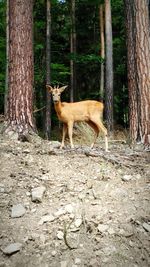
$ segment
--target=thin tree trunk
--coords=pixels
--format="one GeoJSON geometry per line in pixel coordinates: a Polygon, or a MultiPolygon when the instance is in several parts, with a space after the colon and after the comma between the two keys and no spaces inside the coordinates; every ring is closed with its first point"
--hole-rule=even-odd
{"type": "MultiPolygon", "coordinates": [[[[103,59],[104,61],[105,55],[105,51],[104,30],[104,7],[102,3],[99,7],[99,11],[100,25],[100,46],[101,48],[100,53],[101,59],[103,59]]],[[[100,80],[100,99],[103,100],[104,96],[104,62],[101,62],[100,80]]]]}
{"type": "MultiPolygon", "coordinates": [[[[70,43],[70,49],[71,55],[75,55],[76,53],[76,35],[75,18],[75,0],[71,0],[71,26],[70,43]]],[[[76,89],[76,69],[75,62],[72,58],[70,61],[71,77],[71,79],[70,84],[71,82],[70,95],[70,102],[72,102],[74,101],[74,97],[76,89]]]]}
{"type": "Polygon", "coordinates": [[[9,74],[9,91],[7,112],[6,117],[7,127],[4,132],[14,132],[18,135],[25,135],[31,132],[35,131],[35,126],[33,116],[33,39],[33,30],[32,32],[33,24],[33,0],[26,0],[22,1],[18,0],[9,0],[9,74]]]}
{"type": "Polygon", "coordinates": [[[6,16],[6,67],[5,82],[5,92],[4,107],[4,114],[6,117],[7,112],[8,96],[8,64],[9,58],[8,60],[9,54],[9,0],[7,0],[6,16]]]}
{"type": "Polygon", "coordinates": [[[105,93],[106,91],[105,98],[106,117],[107,124],[107,128],[109,133],[113,131],[113,55],[112,36],[112,28],[111,11],[111,7],[110,0],[105,0],[105,22],[106,40],[106,88],[105,93]]]}
{"type": "MultiPolygon", "coordinates": [[[[49,84],[50,84],[51,80],[50,73],[51,55],[51,44],[50,46],[51,38],[51,4],[50,0],[47,0],[47,22],[46,39],[46,83],[49,84]]],[[[50,139],[51,129],[51,96],[47,89],[46,92],[46,115],[45,124],[46,138],[49,139],[50,139]]]]}

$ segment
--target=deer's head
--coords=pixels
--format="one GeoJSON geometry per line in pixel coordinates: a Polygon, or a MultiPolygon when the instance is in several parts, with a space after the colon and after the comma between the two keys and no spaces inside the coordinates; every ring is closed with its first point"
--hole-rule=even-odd
{"type": "Polygon", "coordinates": [[[64,86],[59,88],[59,86],[56,87],[55,85],[54,88],[52,86],[48,85],[46,85],[46,87],[48,90],[52,95],[53,102],[56,103],[60,101],[60,97],[62,92],[64,91],[67,86],[64,86]]]}

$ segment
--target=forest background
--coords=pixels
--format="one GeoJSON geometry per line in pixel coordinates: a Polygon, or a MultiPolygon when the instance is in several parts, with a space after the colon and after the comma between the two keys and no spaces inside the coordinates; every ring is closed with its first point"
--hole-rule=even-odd
{"type": "MultiPolygon", "coordinates": [[[[71,28],[70,1],[65,1],[51,0],[51,64],[50,79],[52,85],[69,85],[70,89],[70,61],[73,60],[76,66],[76,86],[74,96],[74,101],[78,101],[86,99],[100,99],[100,75],[101,63],[106,61],[100,55],[100,28],[99,1],[95,1],[84,0],[76,1],[75,17],[76,35],[76,53],[71,53],[70,48],[70,34],[71,28]]],[[[128,101],[126,57],[125,17],[124,12],[124,5],[123,0],[113,0],[111,3],[112,18],[113,40],[113,73],[114,79],[113,83],[114,97],[114,124],[127,128],[129,123],[128,116],[128,101]]],[[[46,96],[46,90],[45,86],[46,82],[46,4],[44,0],[39,0],[34,2],[34,79],[34,110],[40,110],[35,113],[37,127],[42,134],[44,133],[46,96]]],[[[6,1],[1,0],[0,3],[0,14],[1,18],[0,27],[0,49],[1,53],[0,60],[0,114],[4,114],[5,84],[6,62],[6,1]]],[[[58,121],[55,112],[52,111],[52,131],[58,125],[58,121]]],[[[63,100],[70,101],[69,89],[63,96],[63,100]]]]}

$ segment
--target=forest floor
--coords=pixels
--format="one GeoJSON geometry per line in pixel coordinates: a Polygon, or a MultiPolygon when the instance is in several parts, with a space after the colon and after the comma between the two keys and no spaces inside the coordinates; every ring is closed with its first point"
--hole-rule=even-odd
{"type": "Polygon", "coordinates": [[[88,145],[76,144],[75,149],[70,149],[68,145],[63,151],[59,149],[59,141],[49,142],[38,138],[32,142],[22,142],[14,140],[9,140],[0,134],[0,259],[0,267],[92,267],[150,267],[150,202],[150,185],[149,181],[150,175],[150,152],[144,150],[140,144],[133,148],[122,142],[111,142],[109,148],[110,152],[105,153],[103,143],[97,144],[94,150],[90,150],[88,145]]]}

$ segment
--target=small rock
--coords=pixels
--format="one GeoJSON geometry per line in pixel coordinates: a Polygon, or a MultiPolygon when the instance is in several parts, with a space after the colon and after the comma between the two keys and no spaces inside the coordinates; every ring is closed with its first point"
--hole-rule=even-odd
{"type": "Polygon", "coordinates": [[[119,235],[124,236],[125,236],[126,233],[124,229],[120,229],[118,233],[119,235]]]}
{"type": "Polygon", "coordinates": [[[98,228],[99,232],[103,233],[107,231],[109,227],[108,225],[103,224],[99,224],[97,228],[98,228]]]}
{"type": "Polygon", "coordinates": [[[142,223],[144,224],[142,225],[144,229],[148,232],[150,232],[150,224],[146,223],[142,223]]]}
{"type": "Polygon", "coordinates": [[[46,181],[50,180],[49,179],[49,175],[47,174],[43,174],[45,175],[41,175],[43,176],[39,179],[46,181]]]}
{"type": "Polygon", "coordinates": [[[91,189],[93,185],[93,181],[91,180],[87,180],[87,188],[90,189],[91,189]]]}
{"type": "Polygon", "coordinates": [[[77,218],[79,219],[76,219],[74,223],[75,227],[78,227],[76,228],[80,227],[82,223],[82,219],[81,218],[77,218]]]}
{"type": "Polygon", "coordinates": [[[34,207],[31,211],[31,213],[35,213],[37,209],[35,208],[34,207]]]}
{"type": "Polygon", "coordinates": [[[61,267],[68,267],[68,265],[67,261],[61,261],[60,266],[61,267]]]}
{"type": "Polygon", "coordinates": [[[66,214],[66,210],[64,208],[60,208],[59,210],[54,213],[54,216],[58,217],[62,215],[66,214]]]}
{"type": "MultiPolygon", "coordinates": [[[[111,245],[109,246],[107,246],[102,249],[102,251],[105,255],[106,256],[107,256],[111,255],[116,254],[117,250],[115,246],[111,245]]],[[[109,257],[107,257],[107,258],[108,258],[109,257]]]]}
{"type": "Polygon", "coordinates": [[[89,267],[98,267],[99,266],[99,262],[95,259],[94,258],[90,260],[89,267]]]}
{"type": "Polygon", "coordinates": [[[81,263],[81,259],[79,258],[75,258],[75,263],[76,265],[80,265],[81,263]]]}
{"type": "Polygon", "coordinates": [[[0,265],[0,267],[6,267],[6,264],[3,262],[1,262],[0,265]]]}
{"type": "Polygon", "coordinates": [[[85,192],[81,192],[78,194],[78,198],[81,200],[84,200],[86,197],[86,193],[85,192]]]}
{"type": "Polygon", "coordinates": [[[141,175],[139,174],[138,173],[135,177],[135,179],[139,180],[140,178],[141,180],[141,175]]]}
{"type": "Polygon", "coordinates": [[[20,250],[22,246],[22,244],[20,243],[13,243],[9,245],[2,250],[4,254],[9,255],[10,255],[19,251],[20,251],[20,250]]]}
{"type": "Polygon", "coordinates": [[[122,181],[126,182],[132,179],[132,176],[130,175],[123,175],[125,176],[121,177],[122,181]]]}
{"type": "Polygon", "coordinates": [[[46,215],[42,217],[38,224],[41,225],[47,222],[51,222],[55,220],[55,217],[52,215],[46,215]]]}
{"type": "Polygon", "coordinates": [[[69,204],[65,206],[65,211],[69,213],[72,213],[74,210],[73,206],[70,204],[69,204]]]}
{"type": "Polygon", "coordinates": [[[5,192],[5,188],[4,184],[1,184],[0,182],[0,193],[4,193],[5,192]]]}
{"type": "Polygon", "coordinates": [[[61,240],[64,238],[64,233],[62,231],[58,231],[57,233],[57,237],[60,241],[61,240]]]}
{"type": "Polygon", "coordinates": [[[51,146],[53,146],[55,148],[59,148],[61,145],[61,143],[57,141],[52,141],[50,142],[49,142],[51,146]]]}
{"type": "Polygon", "coordinates": [[[113,228],[110,228],[107,230],[110,235],[116,234],[115,233],[115,232],[113,228]]]}
{"type": "Polygon", "coordinates": [[[41,234],[40,236],[40,240],[42,244],[44,244],[46,240],[46,238],[44,234],[41,234]]]}
{"type": "Polygon", "coordinates": [[[32,233],[30,237],[29,236],[29,240],[30,240],[33,241],[31,240],[35,241],[35,240],[40,238],[40,235],[36,233],[32,233]]]}
{"type": "Polygon", "coordinates": [[[47,189],[43,186],[35,188],[33,188],[31,192],[32,201],[35,202],[42,202],[43,195],[46,190],[47,189]]]}
{"type": "Polygon", "coordinates": [[[13,205],[11,214],[11,218],[17,218],[21,217],[25,214],[26,210],[22,204],[16,204],[18,205],[13,205]]]}
{"type": "Polygon", "coordinates": [[[92,189],[93,195],[95,199],[101,199],[103,195],[104,194],[108,194],[108,189],[110,186],[108,182],[104,182],[94,181],[92,189]]]}
{"type": "Polygon", "coordinates": [[[57,254],[57,251],[53,250],[55,251],[51,251],[53,252],[51,253],[53,257],[57,254]]]}

